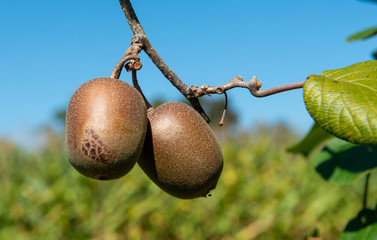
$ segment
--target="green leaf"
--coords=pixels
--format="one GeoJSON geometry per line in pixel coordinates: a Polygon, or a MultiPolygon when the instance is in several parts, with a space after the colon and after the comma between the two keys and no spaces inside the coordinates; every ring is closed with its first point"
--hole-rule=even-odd
{"type": "Polygon", "coordinates": [[[321,128],[318,124],[314,124],[309,132],[301,141],[287,149],[288,152],[296,153],[300,153],[306,157],[317,147],[322,143],[327,140],[333,136],[321,128]]]}
{"type": "Polygon", "coordinates": [[[371,37],[375,35],[377,35],[377,26],[376,26],[364,30],[360,32],[358,32],[350,36],[345,40],[347,41],[354,41],[366,39],[371,37]]]}
{"type": "Polygon", "coordinates": [[[373,145],[377,144],[377,60],[371,60],[352,65],[348,67],[335,70],[324,71],[321,75],[310,75],[307,79],[304,85],[304,99],[308,111],[315,121],[325,130],[339,138],[358,144],[366,144],[373,145]]]}
{"type": "Polygon", "coordinates": [[[332,182],[341,183],[350,183],[362,177],[371,171],[372,169],[377,167],[377,146],[372,146],[356,145],[340,139],[334,138],[325,146],[315,159],[316,163],[316,171],[325,179],[332,182]]]}
{"type": "Polygon", "coordinates": [[[376,240],[377,238],[377,218],[376,211],[368,209],[363,209],[358,213],[357,217],[356,217],[349,222],[348,223],[341,236],[341,240],[376,240]]]}

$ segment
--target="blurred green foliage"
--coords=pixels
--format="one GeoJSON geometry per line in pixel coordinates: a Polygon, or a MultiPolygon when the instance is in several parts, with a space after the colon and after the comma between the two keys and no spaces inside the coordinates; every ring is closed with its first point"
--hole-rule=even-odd
{"type": "MultiPolygon", "coordinates": [[[[347,41],[356,41],[368,39],[377,35],[377,26],[373,26],[375,27],[370,27],[361,31],[355,33],[350,36],[345,40],[347,41]]],[[[377,59],[377,52],[376,50],[372,53],[372,57],[375,59],[377,59]]],[[[364,1],[373,3],[377,3],[377,1],[375,0],[362,0],[364,1]]]]}
{"type": "MultiPolygon", "coordinates": [[[[217,187],[212,193],[212,197],[189,200],[177,199],[163,192],[149,180],[137,165],[129,174],[118,180],[101,182],[84,177],[71,167],[64,153],[64,140],[61,134],[48,132],[46,144],[38,150],[30,151],[5,141],[0,143],[0,239],[107,239],[249,239],[303,239],[314,230],[326,239],[338,239],[349,219],[358,213],[362,203],[362,180],[345,187],[341,185],[325,182],[314,170],[314,164],[298,155],[288,153],[284,150],[298,139],[285,127],[258,126],[255,130],[236,135],[221,142],[225,163],[223,172],[217,187]]],[[[372,196],[375,188],[369,189],[372,196]]]]}

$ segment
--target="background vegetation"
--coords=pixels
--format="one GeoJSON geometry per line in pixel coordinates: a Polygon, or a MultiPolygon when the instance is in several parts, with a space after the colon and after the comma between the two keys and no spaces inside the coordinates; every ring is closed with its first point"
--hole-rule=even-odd
{"type": "MultiPolygon", "coordinates": [[[[177,199],[163,192],[150,181],[137,165],[129,174],[119,180],[102,182],[89,179],[81,175],[72,168],[66,158],[62,133],[53,131],[47,127],[43,134],[47,139],[45,145],[38,150],[30,151],[6,141],[0,142],[0,239],[159,239],[302,239],[316,232],[326,239],[338,239],[349,219],[356,215],[362,204],[362,191],[363,181],[357,181],[346,188],[342,185],[325,182],[314,170],[313,162],[298,155],[287,153],[286,148],[297,141],[297,137],[288,129],[282,125],[273,127],[260,125],[251,131],[238,133],[221,141],[225,162],[224,170],[217,187],[212,193],[212,197],[189,200],[177,199]]],[[[377,191],[372,184],[371,195],[377,191]]]]}

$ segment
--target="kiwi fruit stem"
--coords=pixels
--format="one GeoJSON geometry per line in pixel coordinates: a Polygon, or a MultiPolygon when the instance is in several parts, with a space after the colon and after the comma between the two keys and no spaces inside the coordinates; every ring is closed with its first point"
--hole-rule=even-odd
{"type": "Polygon", "coordinates": [[[139,92],[142,96],[146,105],[147,111],[152,110],[153,108],[152,106],[146,98],[141,89],[138,83],[137,76],[137,70],[132,70],[132,81],[133,85],[139,92]]]}

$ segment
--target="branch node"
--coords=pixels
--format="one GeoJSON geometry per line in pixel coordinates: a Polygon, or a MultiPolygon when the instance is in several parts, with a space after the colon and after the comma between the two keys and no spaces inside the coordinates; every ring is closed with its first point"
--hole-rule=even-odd
{"type": "Polygon", "coordinates": [[[209,85],[205,84],[200,87],[200,88],[204,90],[204,91],[208,89],[209,85]]]}
{"type": "Polygon", "coordinates": [[[237,77],[233,77],[230,82],[233,83],[242,82],[243,80],[244,79],[240,76],[235,76],[237,77]]]}
{"type": "Polygon", "coordinates": [[[257,80],[256,85],[257,90],[259,90],[262,86],[262,82],[259,80],[257,80]]]}
{"type": "Polygon", "coordinates": [[[216,89],[216,93],[220,94],[224,93],[224,89],[220,87],[217,87],[216,89]]]}
{"type": "Polygon", "coordinates": [[[142,67],[142,65],[140,61],[136,60],[131,60],[127,62],[124,67],[125,67],[126,71],[129,72],[133,70],[140,70],[142,67]]]}
{"type": "Polygon", "coordinates": [[[133,68],[136,70],[140,70],[142,67],[142,65],[140,61],[135,61],[133,65],[133,68]]]}

